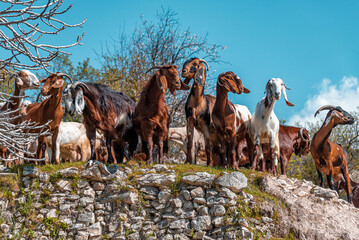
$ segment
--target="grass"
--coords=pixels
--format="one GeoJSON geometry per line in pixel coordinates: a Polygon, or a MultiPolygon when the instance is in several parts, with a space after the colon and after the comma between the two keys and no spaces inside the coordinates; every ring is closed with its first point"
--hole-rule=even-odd
{"type": "Polygon", "coordinates": [[[18,192],[20,191],[19,182],[18,178],[13,176],[1,176],[0,179],[0,197],[1,197],[12,200],[13,198],[12,192],[18,192]]]}

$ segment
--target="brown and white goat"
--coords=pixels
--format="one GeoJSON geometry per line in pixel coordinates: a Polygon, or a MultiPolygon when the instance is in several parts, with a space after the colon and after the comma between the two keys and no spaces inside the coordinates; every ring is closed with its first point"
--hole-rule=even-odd
{"type": "Polygon", "coordinates": [[[154,143],[159,147],[159,162],[164,163],[163,149],[164,143],[167,139],[169,118],[168,113],[168,108],[165,101],[165,95],[168,88],[174,96],[176,90],[186,90],[190,88],[180,80],[177,73],[177,67],[172,65],[166,65],[164,66],[158,66],[150,68],[147,72],[153,69],[158,69],[151,77],[146,84],[141,92],[140,99],[135,109],[134,119],[134,123],[137,133],[141,138],[143,150],[146,150],[147,163],[152,165],[153,161],[152,153],[154,143]],[[146,145],[148,149],[144,149],[146,145]]]}
{"type": "Polygon", "coordinates": [[[87,137],[89,138],[91,146],[91,159],[95,160],[96,156],[95,146],[96,144],[96,129],[100,129],[103,133],[105,137],[108,155],[108,162],[112,164],[116,158],[116,163],[123,162],[126,142],[129,144],[129,152],[127,158],[128,159],[136,148],[138,141],[138,137],[134,129],[132,120],[136,103],[128,96],[121,92],[114,91],[101,84],[93,83],[75,82],[74,84],[68,85],[64,92],[64,99],[66,110],[72,117],[75,113],[83,115],[83,120],[86,130],[87,137]],[[115,158],[112,153],[112,146],[114,149],[115,158]]]}
{"type": "MultiPolygon", "coordinates": [[[[25,120],[32,122],[37,122],[40,126],[48,123],[47,127],[52,134],[52,150],[51,163],[59,163],[58,159],[56,159],[56,141],[58,133],[59,127],[63,114],[63,110],[61,106],[61,100],[64,82],[63,77],[67,77],[71,82],[71,78],[67,75],[63,73],[52,73],[46,78],[39,81],[44,84],[41,90],[41,94],[45,96],[50,96],[50,97],[41,102],[30,104],[27,109],[27,114],[25,120]]],[[[44,158],[45,154],[46,146],[45,136],[40,136],[38,140],[37,154],[36,157],[37,159],[44,158]]],[[[39,131],[38,129],[33,131],[39,131]]]]}
{"type": "Polygon", "coordinates": [[[211,157],[212,145],[211,141],[214,141],[215,137],[215,131],[213,125],[211,116],[216,99],[214,96],[204,94],[205,83],[206,79],[206,74],[209,69],[208,64],[205,60],[197,58],[192,58],[184,62],[181,76],[185,79],[184,83],[188,84],[192,78],[194,81],[185,105],[185,109],[187,124],[187,133],[188,137],[187,154],[186,163],[195,163],[195,157],[193,147],[194,128],[204,136],[205,142],[205,147],[207,158],[207,165],[211,165],[211,157]]]}
{"type": "MultiPolygon", "coordinates": [[[[310,140],[308,132],[305,128],[302,128],[290,126],[280,125],[279,132],[278,136],[279,136],[280,155],[281,173],[286,176],[286,169],[290,159],[293,153],[299,157],[308,155],[310,151],[310,140]]],[[[263,144],[262,146],[264,157],[264,159],[270,159],[270,148],[269,144],[263,144]]],[[[267,169],[271,169],[268,166],[267,169]]]]}
{"type": "Polygon", "coordinates": [[[231,165],[232,169],[238,169],[237,152],[237,146],[241,140],[245,138],[245,129],[250,119],[249,113],[244,113],[241,109],[228,100],[228,92],[239,94],[246,93],[251,93],[248,89],[244,87],[239,77],[231,71],[222,73],[218,76],[217,85],[217,95],[215,104],[213,109],[212,118],[221,146],[220,157],[221,155],[221,161],[223,166],[231,165]],[[239,133],[241,128],[242,134],[239,133]],[[229,158],[229,163],[227,162],[229,158]]]}
{"type": "Polygon", "coordinates": [[[322,173],[326,174],[329,186],[333,191],[335,188],[334,183],[340,181],[345,182],[345,189],[347,193],[348,201],[351,202],[351,187],[348,169],[348,162],[346,154],[341,146],[329,140],[329,137],[332,129],[339,125],[354,124],[354,118],[347,112],[338,106],[326,105],[318,109],[315,115],[324,110],[329,110],[324,122],[320,129],[313,136],[310,148],[320,180],[320,186],[323,186],[323,178],[322,173]]]}
{"type": "Polygon", "coordinates": [[[278,161],[280,157],[280,150],[278,134],[279,132],[279,121],[273,110],[276,101],[280,99],[282,91],[287,105],[290,106],[295,106],[287,100],[286,87],[283,81],[279,78],[271,78],[267,83],[265,91],[266,95],[257,105],[254,113],[252,117],[250,122],[249,133],[250,138],[249,141],[250,145],[249,152],[253,171],[257,166],[257,161],[262,159],[262,171],[266,171],[265,162],[262,149],[262,143],[269,142],[270,146],[270,155],[272,170],[273,174],[278,174],[278,168],[277,170],[278,161]]]}

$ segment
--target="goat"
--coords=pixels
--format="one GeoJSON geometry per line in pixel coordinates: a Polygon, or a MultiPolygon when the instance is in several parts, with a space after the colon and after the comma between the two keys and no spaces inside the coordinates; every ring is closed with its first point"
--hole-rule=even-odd
{"type": "MultiPolygon", "coordinates": [[[[67,77],[70,81],[72,81],[70,77],[63,73],[51,73],[47,78],[42,79],[40,82],[44,84],[41,90],[41,94],[45,96],[51,96],[42,102],[30,104],[27,108],[27,114],[25,120],[36,122],[41,125],[48,123],[47,127],[52,134],[52,150],[51,163],[60,162],[56,158],[56,141],[59,129],[59,126],[63,115],[63,111],[61,105],[61,100],[64,82],[63,77],[67,77]]],[[[38,140],[37,155],[37,159],[44,158],[45,151],[46,147],[45,136],[40,136],[38,140]]],[[[39,131],[38,129],[33,131],[39,131]]]]}
{"type": "MultiPolygon", "coordinates": [[[[22,70],[15,74],[15,87],[14,91],[13,96],[8,99],[8,102],[4,102],[0,108],[0,112],[9,111],[9,116],[12,124],[18,124],[22,122],[25,118],[26,111],[24,104],[26,100],[24,102],[25,91],[29,89],[36,89],[40,87],[40,83],[37,77],[31,72],[27,70],[22,70]]],[[[0,146],[0,156],[5,159],[7,154],[7,148],[4,146],[0,146]]],[[[5,166],[11,166],[10,162],[6,162],[5,166]]]]}
{"type": "MultiPolygon", "coordinates": [[[[170,127],[172,128],[169,128],[168,137],[169,140],[179,144],[180,147],[185,154],[187,154],[188,139],[187,136],[187,129],[186,127],[182,127],[174,128],[170,127]]],[[[193,147],[194,153],[191,154],[197,156],[202,160],[205,161],[207,160],[206,156],[204,139],[202,134],[200,134],[195,128],[194,130],[193,139],[194,149],[193,147]]]]}
{"type": "MultiPolygon", "coordinates": [[[[56,140],[56,161],[60,161],[60,152],[63,159],[70,159],[70,161],[76,161],[80,160],[85,162],[90,158],[91,150],[89,141],[86,135],[86,129],[82,123],[72,122],[60,122],[58,136],[56,140]],[[80,155],[81,159],[78,159],[80,155]]],[[[48,155],[52,156],[51,150],[52,148],[52,137],[50,136],[46,138],[48,155]]]]}
{"type": "Polygon", "coordinates": [[[348,201],[351,202],[351,187],[349,177],[347,156],[341,146],[329,140],[330,132],[338,125],[354,124],[354,118],[347,112],[338,106],[326,105],[318,109],[314,116],[324,110],[329,110],[324,122],[320,129],[313,136],[310,148],[312,156],[313,157],[320,181],[320,186],[323,187],[323,178],[322,173],[326,174],[329,187],[333,190],[335,189],[334,182],[338,182],[344,180],[346,193],[347,191],[348,201]]]}
{"type": "Polygon", "coordinates": [[[81,115],[83,113],[83,123],[86,129],[86,133],[91,145],[91,160],[96,158],[95,148],[96,140],[96,129],[100,129],[104,134],[106,140],[107,152],[112,153],[111,148],[113,144],[116,157],[111,154],[108,154],[108,162],[113,163],[116,158],[116,163],[123,162],[124,154],[125,154],[124,147],[127,141],[129,144],[129,155],[131,156],[136,147],[138,142],[138,138],[135,132],[132,122],[135,105],[133,100],[123,93],[110,90],[109,88],[101,84],[91,83],[75,82],[67,87],[64,92],[64,99],[66,111],[72,116],[76,113],[81,115]]]}
{"type": "Polygon", "coordinates": [[[168,87],[170,91],[174,96],[176,90],[186,90],[190,88],[178,78],[177,67],[172,65],[166,65],[164,66],[157,66],[150,68],[147,72],[153,69],[159,69],[151,77],[143,88],[140,97],[140,99],[135,109],[134,122],[137,132],[141,139],[143,150],[146,150],[146,158],[147,164],[153,164],[153,158],[152,153],[154,143],[159,147],[159,162],[163,164],[164,160],[163,151],[164,143],[167,139],[169,118],[168,113],[168,108],[165,101],[165,96],[168,87]],[[148,149],[144,149],[146,145],[148,149]]]}
{"type": "Polygon", "coordinates": [[[211,165],[211,141],[215,141],[216,138],[212,120],[212,113],[216,98],[210,95],[204,95],[204,90],[206,78],[206,74],[209,69],[208,63],[205,60],[197,58],[192,58],[184,62],[181,75],[185,80],[185,84],[189,83],[192,78],[194,81],[191,90],[186,102],[185,107],[188,141],[186,163],[195,163],[195,157],[193,149],[193,144],[194,128],[204,136],[205,142],[205,149],[207,157],[207,165],[211,165]]]}
{"type": "MultiPolygon", "coordinates": [[[[279,136],[280,155],[281,173],[286,176],[286,169],[290,159],[293,153],[299,157],[307,155],[310,151],[310,140],[308,131],[304,128],[295,127],[291,126],[280,125],[278,136],[279,136]]],[[[270,159],[270,148],[269,144],[263,144],[262,147],[265,160],[266,159],[270,159]]],[[[266,168],[269,169],[269,167],[266,168]]],[[[268,166],[268,161],[267,164],[268,166]]]]}
{"type": "Polygon", "coordinates": [[[265,163],[263,155],[262,148],[261,144],[268,140],[270,145],[270,155],[272,170],[274,174],[278,174],[277,166],[279,157],[280,149],[278,136],[279,128],[279,121],[273,111],[275,103],[281,96],[281,92],[283,92],[286,104],[289,106],[295,106],[287,100],[286,89],[287,88],[284,83],[280,78],[271,78],[267,83],[265,91],[266,95],[256,106],[255,111],[251,119],[250,124],[249,130],[250,142],[251,142],[249,152],[252,166],[252,170],[255,170],[256,168],[258,157],[262,162],[262,171],[265,171],[265,163]]]}
{"type": "Polygon", "coordinates": [[[250,119],[250,115],[249,111],[243,112],[241,107],[236,107],[233,103],[228,100],[228,92],[239,94],[251,92],[243,86],[242,82],[238,76],[232,72],[227,72],[219,74],[217,82],[217,96],[212,115],[212,120],[218,136],[221,146],[221,151],[220,153],[222,165],[227,166],[227,159],[229,159],[229,164],[231,164],[233,169],[238,169],[237,152],[237,146],[240,141],[246,136],[239,133],[240,129],[246,128],[247,124],[250,119]]]}

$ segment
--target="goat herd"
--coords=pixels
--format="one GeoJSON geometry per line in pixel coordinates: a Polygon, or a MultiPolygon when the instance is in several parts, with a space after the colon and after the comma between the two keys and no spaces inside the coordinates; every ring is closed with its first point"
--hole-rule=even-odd
{"type": "MultiPolygon", "coordinates": [[[[60,151],[62,159],[94,159],[103,160],[106,154],[108,163],[118,163],[131,158],[134,153],[145,153],[148,165],[155,159],[164,164],[164,155],[168,148],[168,140],[179,142],[186,155],[186,163],[196,163],[197,154],[206,159],[207,165],[231,167],[236,170],[240,166],[248,166],[254,170],[268,171],[278,176],[279,161],[282,174],[286,174],[286,167],[292,154],[306,155],[311,151],[322,186],[323,182],[322,172],[326,175],[330,189],[344,188],[347,193],[348,201],[352,202],[352,195],[359,195],[359,185],[350,180],[347,163],[347,157],[341,146],[329,140],[331,130],[339,124],[353,124],[354,118],[340,107],[327,105],[320,108],[315,115],[324,110],[329,111],[322,126],[310,141],[307,129],[280,125],[274,111],[275,102],[279,100],[282,92],[288,106],[295,106],[287,100],[286,91],[287,87],[280,78],[273,78],[268,81],[265,90],[266,95],[257,105],[252,116],[246,106],[234,104],[228,100],[228,91],[236,94],[251,93],[243,85],[241,79],[233,72],[222,73],[218,76],[216,92],[216,97],[204,94],[206,74],[209,69],[208,63],[202,59],[192,58],[184,63],[181,75],[184,81],[179,78],[176,66],[170,65],[152,67],[147,72],[157,69],[144,86],[137,105],[133,100],[123,93],[112,90],[101,84],[85,82],[73,82],[69,76],[63,73],[52,73],[46,78],[39,81],[35,75],[26,69],[16,73],[14,96],[0,108],[0,112],[11,111],[11,121],[15,124],[25,121],[46,124],[53,136],[47,137],[43,136],[39,137],[35,156],[28,156],[38,159],[44,158],[47,145],[51,146],[49,158],[52,163],[60,163],[60,151]],[[170,128],[168,108],[165,99],[167,88],[174,96],[177,90],[190,90],[188,84],[193,78],[193,83],[185,107],[187,126],[180,128],[170,128]],[[23,98],[25,90],[39,88],[40,83],[44,83],[40,94],[49,97],[42,101],[30,104],[25,108],[23,98]],[[62,98],[64,100],[66,112],[72,116],[76,113],[83,116],[83,123],[60,122],[63,116],[62,98]],[[65,78],[71,81],[63,91],[65,78]]],[[[0,155],[4,160],[9,155],[5,146],[0,146],[0,155]]],[[[34,128],[33,133],[40,130],[34,128]]],[[[356,196],[353,199],[356,206],[356,196]]]]}

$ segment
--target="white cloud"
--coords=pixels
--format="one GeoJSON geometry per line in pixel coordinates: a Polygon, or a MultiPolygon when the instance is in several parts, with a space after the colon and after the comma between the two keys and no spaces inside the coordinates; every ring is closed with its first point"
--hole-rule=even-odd
{"type": "Polygon", "coordinates": [[[323,79],[321,85],[320,89],[318,94],[309,97],[306,102],[304,107],[301,111],[290,118],[289,124],[293,125],[298,122],[302,123],[311,122],[315,122],[326,117],[327,111],[321,112],[315,119],[314,116],[315,112],[323,105],[328,105],[341,106],[345,110],[349,112],[351,111],[355,111],[359,105],[359,83],[358,78],[354,77],[343,77],[339,83],[340,84],[332,84],[329,79],[323,79]]]}

